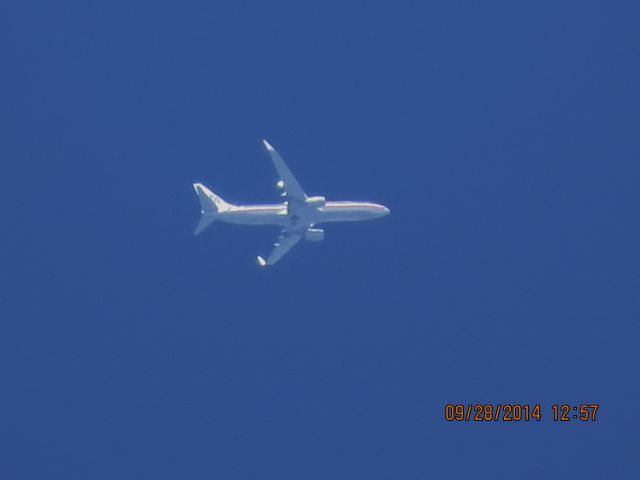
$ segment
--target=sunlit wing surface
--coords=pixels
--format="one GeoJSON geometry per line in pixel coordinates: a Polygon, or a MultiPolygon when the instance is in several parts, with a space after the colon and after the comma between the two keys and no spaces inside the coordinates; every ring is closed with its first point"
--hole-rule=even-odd
{"type": "Polygon", "coordinates": [[[262,267],[271,266],[277,262],[290,250],[295,246],[302,237],[302,234],[289,232],[287,230],[283,230],[278,240],[274,245],[274,249],[266,260],[260,256],[257,257],[258,264],[262,267]]]}
{"type": "Polygon", "coordinates": [[[290,200],[304,202],[307,196],[299,183],[293,175],[278,152],[265,140],[262,140],[274,164],[280,179],[283,183],[286,194],[285,196],[290,200]]]}

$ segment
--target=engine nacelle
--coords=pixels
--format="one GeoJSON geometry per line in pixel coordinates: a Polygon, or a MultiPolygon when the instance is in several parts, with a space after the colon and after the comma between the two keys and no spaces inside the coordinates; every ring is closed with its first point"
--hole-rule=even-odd
{"type": "Polygon", "coordinates": [[[311,196],[313,197],[308,197],[306,200],[306,204],[312,206],[316,208],[321,208],[325,206],[326,202],[326,198],[322,196],[311,196]]]}
{"type": "Polygon", "coordinates": [[[322,229],[310,228],[305,232],[305,240],[310,241],[319,242],[317,241],[322,241],[324,238],[324,230],[322,229]]]}
{"type": "Polygon", "coordinates": [[[283,190],[285,187],[284,181],[282,180],[278,180],[276,183],[275,187],[279,190],[283,190]]]}

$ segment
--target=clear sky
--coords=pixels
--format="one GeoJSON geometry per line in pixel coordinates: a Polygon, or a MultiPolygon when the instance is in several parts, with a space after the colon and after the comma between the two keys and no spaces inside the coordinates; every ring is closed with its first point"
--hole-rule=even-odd
{"type": "Polygon", "coordinates": [[[640,136],[640,8],[637,1],[252,2],[248,1],[154,2],[8,1],[0,3],[0,450],[0,479],[214,479],[639,478],[640,430],[640,253],[640,136]],[[254,255],[268,254],[278,229],[215,224],[199,237],[191,235],[200,212],[190,183],[200,180],[230,202],[276,202],[275,173],[260,140],[266,138],[277,147],[309,194],[384,203],[393,214],[369,223],[329,225],[323,244],[301,243],[272,270],[257,269],[254,255]],[[445,403],[541,403],[542,422],[445,423],[445,403]],[[595,423],[553,422],[552,403],[600,403],[595,423]]]}

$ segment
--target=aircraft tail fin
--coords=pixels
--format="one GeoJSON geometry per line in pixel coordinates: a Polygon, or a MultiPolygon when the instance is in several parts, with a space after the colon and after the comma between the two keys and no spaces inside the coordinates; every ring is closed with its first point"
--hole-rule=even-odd
{"type": "Polygon", "coordinates": [[[232,205],[226,202],[201,183],[194,183],[193,186],[200,202],[201,211],[202,215],[193,235],[197,235],[201,232],[215,220],[219,214],[231,209],[232,205]]]}

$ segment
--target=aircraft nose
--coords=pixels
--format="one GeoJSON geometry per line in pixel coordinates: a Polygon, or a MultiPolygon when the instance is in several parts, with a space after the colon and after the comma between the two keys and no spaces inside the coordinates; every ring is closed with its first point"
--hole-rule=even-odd
{"type": "Polygon", "coordinates": [[[384,211],[383,215],[388,215],[390,213],[390,209],[386,207],[383,206],[383,213],[384,211]]]}

